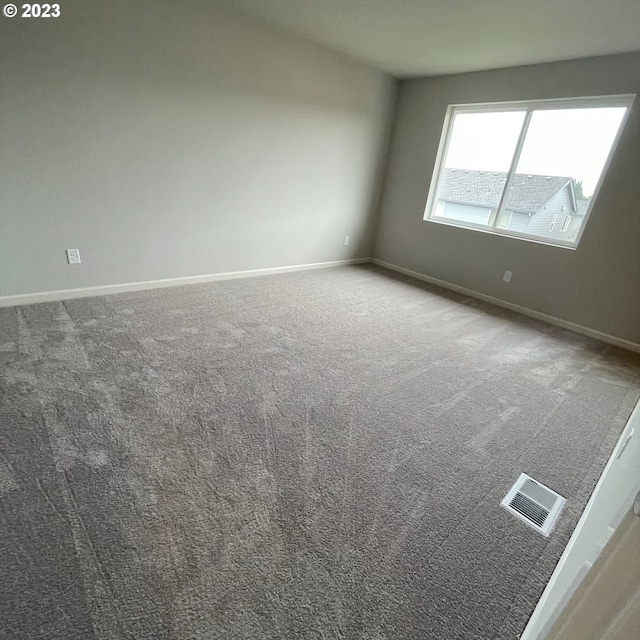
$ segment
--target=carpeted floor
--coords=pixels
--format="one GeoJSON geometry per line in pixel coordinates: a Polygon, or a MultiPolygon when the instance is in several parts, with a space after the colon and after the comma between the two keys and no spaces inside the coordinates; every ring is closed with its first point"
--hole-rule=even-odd
{"type": "Polygon", "coordinates": [[[367,265],[149,291],[0,310],[0,350],[3,393],[0,416],[0,636],[11,640],[414,639],[516,639],[523,629],[640,393],[640,358],[622,350],[367,265]],[[569,502],[552,536],[544,538],[499,507],[500,500],[523,471],[566,496],[569,502]]]}

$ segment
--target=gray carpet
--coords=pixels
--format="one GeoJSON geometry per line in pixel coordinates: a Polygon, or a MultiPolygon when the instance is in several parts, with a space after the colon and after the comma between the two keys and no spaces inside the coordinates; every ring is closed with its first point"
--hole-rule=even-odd
{"type": "Polygon", "coordinates": [[[0,417],[0,636],[13,640],[301,639],[516,639],[526,623],[640,393],[640,359],[633,354],[367,265],[0,309],[0,350],[3,394],[0,417]],[[567,507],[551,537],[545,539],[499,507],[500,499],[523,471],[568,497],[567,507]]]}

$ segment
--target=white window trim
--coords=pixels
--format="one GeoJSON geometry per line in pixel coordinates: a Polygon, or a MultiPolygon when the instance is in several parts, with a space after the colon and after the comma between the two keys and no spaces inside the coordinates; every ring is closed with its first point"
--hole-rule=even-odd
{"type": "Polygon", "coordinates": [[[561,230],[563,232],[567,231],[569,227],[571,219],[571,217],[570,215],[566,215],[564,220],[563,223],[561,230]]]}
{"type": "MultiPolygon", "coordinates": [[[[513,217],[513,211],[509,211],[508,209],[508,214],[509,214],[507,222],[505,226],[503,227],[499,227],[498,225],[498,228],[503,229],[508,229],[508,228],[512,221],[513,217]]],[[[498,213],[497,209],[496,212],[496,218],[498,214],[498,213]]]]}
{"type": "Polygon", "coordinates": [[[596,200],[632,108],[636,94],[623,94],[611,95],[508,102],[449,105],[445,115],[442,132],[427,198],[423,220],[430,223],[441,224],[524,240],[537,243],[576,250],[589,220],[593,205],[596,200]],[[507,200],[509,188],[513,179],[521,155],[533,110],[557,109],[561,108],[612,107],[622,107],[626,109],[595,188],[578,234],[573,241],[545,237],[507,229],[499,228],[497,222],[507,200]],[[433,207],[443,163],[447,155],[448,147],[452,132],[452,122],[456,113],[466,113],[499,112],[526,111],[498,209],[494,222],[492,227],[434,217],[430,212],[433,207]]]}
{"type": "Polygon", "coordinates": [[[551,222],[549,227],[548,232],[552,232],[555,226],[558,216],[559,215],[555,214],[554,215],[551,222]]]}

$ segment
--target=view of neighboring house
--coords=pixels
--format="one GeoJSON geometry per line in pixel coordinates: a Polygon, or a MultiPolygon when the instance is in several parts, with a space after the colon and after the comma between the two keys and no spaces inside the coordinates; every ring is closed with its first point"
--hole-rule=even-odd
{"type": "MultiPolygon", "coordinates": [[[[574,240],[581,227],[589,200],[577,200],[574,179],[569,177],[515,174],[505,206],[497,226],[501,228],[556,239],[574,240]]],[[[442,218],[448,218],[477,225],[493,225],[507,177],[507,173],[447,168],[443,173],[439,187],[435,215],[442,218]]]]}

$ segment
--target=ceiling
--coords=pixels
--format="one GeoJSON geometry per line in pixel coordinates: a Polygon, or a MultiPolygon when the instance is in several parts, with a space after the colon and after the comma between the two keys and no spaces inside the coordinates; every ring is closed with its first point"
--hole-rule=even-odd
{"type": "Polygon", "coordinates": [[[446,74],[640,50],[640,0],[208,0],[209,4],[248,14],[260,20],[349,55],[399,77],[446,74]]]}

